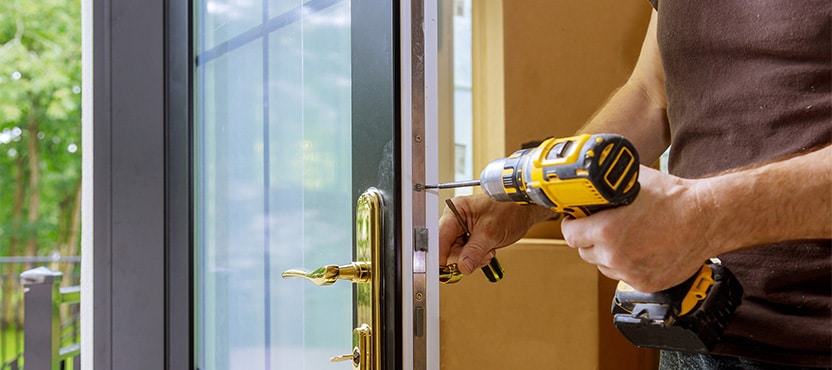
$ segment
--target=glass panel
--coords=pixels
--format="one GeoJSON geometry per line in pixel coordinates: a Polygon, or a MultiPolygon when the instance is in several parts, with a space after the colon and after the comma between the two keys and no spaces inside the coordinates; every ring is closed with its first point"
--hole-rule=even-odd
{"type": "MultiPolygon", "coordinates": [[[[313,269],[328,264],[345,264],[352,259],[352,221],[351,130],[350,1],[309,1],[301,11],[301,1],[269,1],[268,17],[230,40],[224,47],[212,48],[217,39],[229,36],[225,29],[214,26],[216,17],[198,17],[196,84],[196,197],[197,365],[201,370],[228,369],[342,369],[344,364],[330,364],[329,357],[351,351],[352,319],[351,285],[345,282],[319,288],[305,281],[281,279],[280,273],[291,268],[313,269]],[[271,17],[272,8],[284,10],[271,17]]],[[[200,5],[204,15],[212,1],[200,5]]],[[[245,13],[246,7],[233,10],[245,13]]]]}
{"type": "Polygon", "coordinates": [[[204,0],[200,2],[204,5],[200,22],[202,22],[205,32],[202,32],[197,36],[206,48],[211,48],[228,41],[262,23],[263,19],[263,0],[204,0]]]}
{"type": "Polygon", "coordinates": [[[306,4],[310,2],[310,0],[268,0],[269,14],[282,14],[287,12],[295,8],[302,3],[306,4]]]}

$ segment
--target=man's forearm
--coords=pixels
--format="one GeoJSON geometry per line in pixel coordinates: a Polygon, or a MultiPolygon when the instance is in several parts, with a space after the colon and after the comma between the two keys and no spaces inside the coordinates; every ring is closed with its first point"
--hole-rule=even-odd
{"type": "Polygon", "coordinates": [[[653,164],[666,149],[670,141],[665,108],[659,105],[649,97],[642,87],[634,83],[627,83],[619,89],[580,131],[581,134],[607,133],[614,133],[622,135],[634,144],[639,153],[641,163],[647,165],[653,164]]]}
{"type": "Polygon", "coordinates": [[[579,133],[616,133],[627,137],[635,146],[639,152],[642,164],[653,164],[669,145],[670,137],[666,111],[666,101],[663,70],[656,37],[657,15],[654,10],[644,41],[638,61],[632,74],[626,84],[617,90],[579,133]]]}
{"type": "Polygon", "coordinates": [[[710,244],[716,249],[714,255],[752,246],[785,241],[832,238],[832,145],[819,150],[785,160],[700,180],[698,185],[703,189],[704,199],[700,204],[706,217],[712,217],[711,228],[703,237],[711,240],[710,244]]]}

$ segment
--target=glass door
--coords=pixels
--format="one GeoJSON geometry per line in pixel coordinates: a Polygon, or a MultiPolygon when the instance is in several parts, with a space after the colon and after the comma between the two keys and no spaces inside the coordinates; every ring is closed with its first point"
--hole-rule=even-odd
{"type": "MultiPolygon", "coordinates": [[[[307,280],[282,278],[285,271],[330,273],[324,265],[341,266],[342,277],[351,262],[372,260],[353,248],[365,242],[368,207],[365,192],[377,194],[379,252],[377,256],[379,322],[372,329],[373,338],[384,345],[376,353],[376,369],[395,368],[401,363],[401,269],[399,217],[400,181],[396,80],[397,46],[394,29],[398,15],[391,3],[363,0],[200,0],[195,2],[194,133],[194,344],[196,368],[203,370],[248,369],[347,369],[350,365],[330,361],[333,356],[353,354],[361,314],[353,305],[366,286],[340,281],[320,287],[307,280]]],[[[358,368],[358,360],[346,355],[339,359],[350,360],[358,368]]]]}

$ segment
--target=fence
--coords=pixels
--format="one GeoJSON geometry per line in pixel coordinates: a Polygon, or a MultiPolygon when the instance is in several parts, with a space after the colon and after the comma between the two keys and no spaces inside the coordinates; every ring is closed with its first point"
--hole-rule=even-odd
{"type": "MultiPolygon", "coordinates": [[[[0,274],[0,310],[0,358],[0,370],[31,370],[80,370],[79,317],[80,286],[61,287],[61,282],[64,278],[62,273],[43,267],[38,267],[19,274],[13,273],[0,274]]],[[[54,262],[63,263],[67,262],[74,263],[81,261],[78,257],[61,258],[35,257],[0,257],[0,267],[8,267],[13,264],[54,262]]],[[[70,273],[67,277],[71,282],[77,284],[77,274],[70,273]]],[[[15,266],[4,270],[15,270],[15,266]]]]}

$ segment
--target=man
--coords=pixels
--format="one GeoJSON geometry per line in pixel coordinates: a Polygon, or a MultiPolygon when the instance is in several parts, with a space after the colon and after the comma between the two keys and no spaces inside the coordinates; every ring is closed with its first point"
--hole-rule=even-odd
{"type": "MultiPolygon", "coordinates": [[[[653,0],[654,10],[634,73],[580,133],[620,133],[634,143],[644,164],[653,163],[671,143],[670,176],[643,166],[640,173],[641,192],[631,205],[598,213],[587,218],[563,221],[561,229],[568,244],[608,277],[624,281],[640,291],[653,292],[675,286],[694,274],[706,259],[716,256],[735,274],[745,290],[742,303],[712,355],[662,352],[661,369],[782,369],[829,368],[832,364],[832,151],[832,4],[827,0],[800,1],[760,0],[699,1],[653,0]]],[[[486,264],[499,248],[515,242],[535,223],[551,217],[551,211],[540,207],[497,203],[482,195],[455,199],[455,204],[471,228],[471,240],[463,247],[458,224],[447,209],[440,221],[440,264],[457,262],[466,275],[486,264]]]]}

